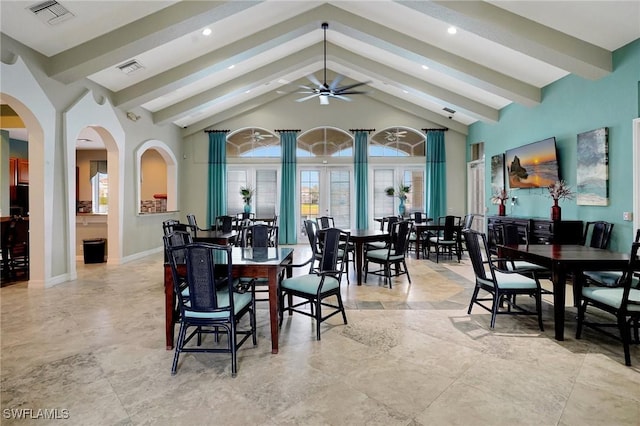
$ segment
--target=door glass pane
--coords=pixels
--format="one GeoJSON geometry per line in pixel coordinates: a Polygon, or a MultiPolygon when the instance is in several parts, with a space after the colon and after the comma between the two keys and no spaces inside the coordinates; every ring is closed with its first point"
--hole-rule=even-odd
{"type": "Polygon", "coordinates": [[[424,172],[421,170],[405,170],[403,174],[403,183],[412,187],[405,203],[406,211],[406,215],[418,211],[423,212],[425,204],[424,201],[424,195],[425,191],[424,186],[424,172]]]}
{"type": "Polygon", "coordinates": [[[330,173],[330,193],[329,198],[330,202],[329,209],[329,215],[334,217],[335,226],[342,229],[346,229],[350,228],[351,196],[350,174],[349,171],[343,170],[332,170],[330,173]]]}
{"type": "Polygon", "coordinates": [[[300,178],[300,218],[299,225],[301,228],[304,236],[304,220],[316,220],[319,215],[320,181],[320,172],[317,170],[302,170],[300,178]]]}
{"type": "Polygon", "coordinates": [[[270,218],[274,216],[276,211],[277,179],[277,174],[276,170],[256,170],[255,210],[256,218],[270,218]]]}
{"type": "Polygon", "coordinates": [[[397,185],[394,181],[394,169],[377,169],[373,171],[374,188],[373,186],[374,195],[373,217],[376,218],[397,214],[394,210],[394,197],[386,195],[385,189],[389,187],[396,187],[397,185]]]}
{"type": "Polygon", "coordinates": [[[243,211],[244,204],[243,199],[240,194],[240,188],[247,185],[247,174],[245,170],[229,170],[227,173],[227,215],[234,215],[243,211]]]}

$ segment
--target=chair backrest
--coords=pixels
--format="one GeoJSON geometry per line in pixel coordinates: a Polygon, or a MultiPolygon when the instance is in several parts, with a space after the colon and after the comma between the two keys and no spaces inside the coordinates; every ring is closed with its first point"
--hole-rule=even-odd
{"type": "Polygon", "coordinates": [[[189,289],[188,300],[188,305],[182,299],[178,297],[180,309],[184,315],[185,308],[192,312],[219,312],[222,318],[227,317],[232,317],[234,310],[233,297],[229,297],[233,292],[231,247],[204,243],[192,243],[185,246],[171,247],[170,252],[170,260],[172,272],[177,271],[177,266],[175,252],[183,252],[186,262],[186,283],[189,289]],[[218,289],[227,291],[218,292],[218,289]]]}
{"type": "Polygon", "coordinates": [[[475,216],[475,214],[468,214],[464,216],[462,227],[463,231],[465,229],[471,229],[473,225],[473,221],[475,216]]]}
{"type": "Polygon", "coordinates": [[[591,221],[586,223],[583,238],[583,244],[593,248],[599,248],[603,249],[607,248],[610,240],[612,231],[614,224],[604,221],[591,221]]]}
{"type": "Polygon", "coordinates": [[[194,214],[190,213],[191,214],[187,214],[187,221],[189,225],[194,227],[198,228],[197,222],[194,214]]]}
{"type": "Polygon", "coordinates": [[[189,225],[182,223],[175,219],[169,219],[162,222],[163,231],[164,235],[168,235],[175,231],[180,231],[193,232],[193,229],[189,225]]]}
{"type": "Polygon", "coordinates": [[[409,245],[409,239],[414,226],[412,221],[407,220],[402,221],[398,221],[392,224],[390,233],[391,235],[391,243],[389,246],[389,255],[405,255],[409,245]]]}
{"type": "MultiPolygon", "coordinates": [[[[193,242],[192,236],[189,232],[180,230],[176,230],[167,234],[163,237],[165,252],[165,261],[169,261],[170,250],[175,247],[179,247],[187,245],[193,242]]],[[[175,251],[174,255],[177,259],[177,264],[185,264],[184,257],[179,251],[175,251]]]]}
{"type": "MultiPolygon", "coordinates": [[[[640,273],[640,258],[638,252],[640,249],[640,241],[632,243],[628,267],[624,272],[620,282],[624,286],[621,306],[627,306],[630,304],[629,297],[633,283],[634,275],[640,273]]],[[[638,303],[636,299],[633,303],[634,310],[637,310],[638,303]]],[[[640,231],[636,233],[640,234],[640,231]]]]}
{"type": "Polygon", "coordinates": [[[326,229],[335,227],[334,217],[325,216],[323,216],[316,219],[319,226],[319,229],[326,229]]]}
{"type": "Polygon", "coordinates": [[[489,253],[485,234],[471,229],[466,229],[462,231],[470,260],[471,260],[476,278],[484,280],[490,280],[494,277],[487,276],[487,267],[486,254],[489,253]],[[485,256],[483,256],[483,251],[484,249],[485,256]]]}
{"type": "Polygon", "coordinates": [[[320,252],[318,244],[318,225],[315,221],[309,220],[304,220],[304,225],[305,229],[309,242],[311,248],[314,255],[320,252]]]}
{"type": "Polygon", "coordinates": [[[343,244],[347,246],[350,234],[339,229],[335,228],[329,228],[323,231],[323,246],[322,255],[318,271],[321,273],[331,271],[337,272],[335,275],[339,282],[343,267],[342,269],[338,267],[338,262],[346,263],[347,254],[347,250],[340,250],[339,246],[343,244]]]}
{"type": "Polygon", "coordinates": [[[382,218],[381,223],[380,230],[383,231],[390,232],[391,229],[391,225],[396,222],[400,220],[398,216],[388,216],[382,218]]]}
{"type": "Polygon", "coordinates": [[[255,213],[251,212],[239,212],[241,213],[237,213],[236,216],[237,221],[246,220],[244,219],[249,219],[252,221],[256,220],[255,219],[255,213]]]}
{"type": "Polygon", "coordinates": [[[415,211],[417,212],[413,212],[410,214],[410,218],[416,223],[422,223],[426,219],[425,215],[421,212],[419,211],[415,211]]]}
{"type": "Polygon", "coordinates": [[[255,248],[259,247],[264,248],[269,247],[270,228],[271,227],[265,224],[256,224],[249,227],[251,236],[251,246],[255,248]]]}
{"type": "Polygon", "coordinates": [[[442,240],[450,241],[455,239],[456,224],[460,221],[460,217],[455,216],[451,215],[448,215],[443,217],[439,217],[438,222],[439,227],[442,227],[442,240]]]}
{"type": "Polygon", "coordinates": [[[215,227],[216,231],[222,232],[224,233],[228,233],[232,232],[234,218],[232,216],[224,215],[216,217],[215,222],[215,227]]]}
{"type": "Polygon", "coordinates": [[[236,237],[235,246],[240,247],[246,247],[250,245],[250,238],[252,223],[251,219],[244,219],[239,221],[237,230],[238,233],[236,237]]]}
{"type": "Polygon", "coordinates": [[[501,233],[501,243],[507,245],[517,245],[521,243],[521,238],[518,226],[514,224],[510,224],[506,223],[501,225],[497,228],[501,233]]]}

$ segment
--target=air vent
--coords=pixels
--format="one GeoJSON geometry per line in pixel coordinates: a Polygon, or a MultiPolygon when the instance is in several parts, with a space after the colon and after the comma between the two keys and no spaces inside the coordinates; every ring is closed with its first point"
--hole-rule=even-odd
{"type": "Polygon", "coordinates": [[[443,110],[448,113],[451,114],[457,113],[456,112],[456,111],[450,108],[446,107],[444,107],[443,110]]]}
{"type": "Polygon", "coordinates": [[[126,74],[130,74],[134,72],[144,68],[137,60],[132,60],[116,67],[126,74]]]}
{"type": "Polygon", "coordinates": [[[76,16],[55,0],[50,0],[30,6],[29,10],[37,16],[42,21],[50,25],[56,25],[73,17],[76,16]]]}

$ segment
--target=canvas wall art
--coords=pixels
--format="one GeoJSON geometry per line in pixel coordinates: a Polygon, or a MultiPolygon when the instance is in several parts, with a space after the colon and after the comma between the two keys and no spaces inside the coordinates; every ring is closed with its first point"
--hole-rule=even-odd
{"type": "Polygon", "coordinates": [[[576,199],[577,205],[608,206],[608,128],[605,127],[582,133],[577,135],[577,170],[576,199]]]}
{"type": "Polygon", "coordinates": [[[503,189],[505,189],[505,173],[504,158],[504,154],[499,154],[491,157],[491,194],[495,194],[499,192],[503,189]]]}

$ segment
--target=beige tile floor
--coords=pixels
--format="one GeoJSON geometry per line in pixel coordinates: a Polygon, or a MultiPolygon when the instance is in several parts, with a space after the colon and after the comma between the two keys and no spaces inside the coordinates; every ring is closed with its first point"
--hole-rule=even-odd
{"type": "Polygon", "coordinates": [[[506,424],[563,425],[640,425],[640,347],[632,348],[633,367],[625,367],[620,343],[587,330],[582,340],[575,340],[574,308],[568,307],[567,339],[562,343],[553,339],[552,304],[544,303],[546,331],[541,334],[533,317],[499,317],[494,331],[488,328],[489,314],[476,307],[470,316],[466,312],[472,286],[472,272],[467,259],[460,263],[409,259],[412,285],[404,278],[395,280],[393,289],[385,288],[375,276],[364,286],[344,285],[342,291],[348,310],[348,326],[336,316],[323,325],[322,341],[316,341],[312,319],[298,315],[284,319],[278,356],[270,354],[267,309],[259,309],[259,346],[246,345],[239,351],[239,373],[231,379],[228,355],[193,354],[182,355],[177,376],[170,375],[173,352],[165,350],[161,253],[124,265],[79,265],[79,279],[44,290],[27,289],[24,283],[1,288],[1,424],[132,425],[284,425],[499,425],[506,424]],[[42,416],[45,409],[68,419],[50,421],[32,418],[42,416]],[[27,414],[28,420],[11,419],[12,413],[27,414]]]}

